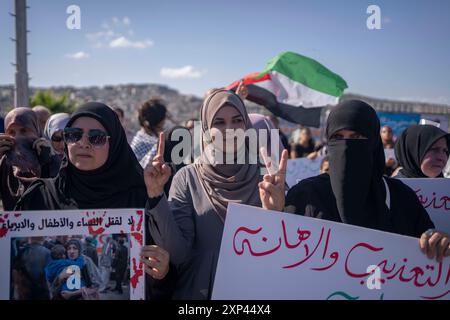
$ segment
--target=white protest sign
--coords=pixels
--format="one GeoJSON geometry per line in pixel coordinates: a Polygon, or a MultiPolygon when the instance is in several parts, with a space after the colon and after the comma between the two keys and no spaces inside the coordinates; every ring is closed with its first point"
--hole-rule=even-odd
{"type": "Polygon", "coordinates": [[[396,161],[395,152],[395,150],[393,149],[384,149],[384,151],[386,162],[388,159],[392,159],[396,161]]]}
{"type": "Polygon", "coordinates": [[[286,176],[286,182],[290,188],[296,185],[300,181],[307,178],[315,176],[320,174],[320,167],[323,157],[317,157],[312,160],[306,158],[290,159],[287,161],[286,176]]]}
{"type": "Polygon", "coordinates": [[[450,299],[450,258],[446,258],[440,263],[429,259],[419,250],[419,239],[297,215],[271,211],[249,206],[229,203],[212,295],[212,299],[387,299],[450,299]]]}
{"type": "Polygon", "coordinates": [[[427,211],[437,230],[440,230],[450,234],[450,179],[444,178],[436,178],[432,179],[422,178],[406,178],[400,180],[414,190],[423,206],[427,211]]]}
{"type": "Polygon", "coordinates": [[[34,299],[38,296],[42,299],[52,298],[53,291],[49,288],[57,281],[61,288],[57,293],[68,293],[78,298],[82,297],[81,293],[91,292],[95,299],[110,299],[107,292],[98,292],[104,283],[109,284],[109,276],[103,282],[101,250],[98,256],[99,268],[91,263],[92,259],[81,253],[79,249],[70,249],[70,239],[76,239],[76,243],[83,244],[87,237],[97,240],[102,237],[117,239],[117,242],[112,241],[116,253],[121,242],[122,258],[120,265],[114,267],[118,273],[118,267],[125,273],[128,266],[130,271],[129,280],[123,294],[113,298],[118,299],[145,299],[143,264],[140,260],[140,251],[145,242],[144,235],[144,209],[91,209],[83,210],[41,211],[0,212],[0,251],[3,257],[0,263],[3,271],[0,275],[0,299],[34,299]],[[25,277],[31,279],[29,284],[25,286],[20,284],[20,279],[25,277]],[[55,256],[57,244],[59,244],[59,255],[55,256]],[[87,268],[87,274],[80,273],[83,268],[87,268]],[[129,256],[128,262],[123,258],[129,256]],[[81,278],[80,274],[89,279],[81,278]]]}

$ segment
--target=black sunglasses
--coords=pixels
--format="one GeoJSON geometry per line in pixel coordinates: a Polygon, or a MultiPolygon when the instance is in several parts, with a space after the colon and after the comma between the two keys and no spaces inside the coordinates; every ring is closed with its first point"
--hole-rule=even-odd
{"type": "MultiPolygon", "coordinates": [[[[106,142],[109,137],[105,131],[98,129],[92,129],[88,131],[87,135],[89,143],[94,147],[98,147],[103,146],[106,142]]],[[[64,141],[68,144],[72,144],[77,142],[82,139],[84,133],[83,129],[79,128],[65,128],[63,133],[64,141]]]]}
{"type": "Polygon", "coordinates": [[[55,142],[59,142],[63,141],[63,137],[62,135],[58,135],[54,134],[51,138],[52,141],[55,142]]]}

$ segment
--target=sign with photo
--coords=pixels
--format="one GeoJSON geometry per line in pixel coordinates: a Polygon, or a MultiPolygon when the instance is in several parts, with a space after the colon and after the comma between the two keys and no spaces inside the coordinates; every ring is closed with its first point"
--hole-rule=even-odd
{"type": "Polygon", "coordinates": [[[79,300],[116,300],[145,299],[144,269],[139,255],[144,242],[144,209],[93,209],[86,210],[0,212],[0,251],[4,255],[0,262],[2,270],[9,270],[0,274],[0,299],[27,300],[79,300]]]}

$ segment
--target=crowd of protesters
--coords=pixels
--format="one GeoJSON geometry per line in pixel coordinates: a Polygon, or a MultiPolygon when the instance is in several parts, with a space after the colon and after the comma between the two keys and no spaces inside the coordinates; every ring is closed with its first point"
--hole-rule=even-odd
{"type": "MultiPolygon", "coordinates": [[[[100,102],[90,102],[81,106],[72,114],[51,114],[47,108],[15,108],[4,118],[4,133],[0,133],[0,172],[1,196],[5,210],[56,210],[79,209],[146,208],[146,242],[141,252],[147,278],[147,297],[151,299],[210,299],[228,203],[238,203],[313,217],[420,238],[420,247],[425,254],[440,261],[450,256],[450,236],[436,228],[414,192],[397,178],[442,178],[449,157],[450,135],[437,127],[430,125],[415,125],[404,130],[395,142],[390,126],[381,126],[375,110],[365,102],[358,100],[343,101],[332,109],[325,126],[323,137],[314,139],[310,127],[300,127],[290,138],[280,131],[278,148],[270,150],[270,134],[258,139],[256,147],[269,146],[269,154],[276,155],[279,170],[262,174],[260,168],[268,165],[266,161],[251,162],[251,146],[246,139],[221,142],[228,130],[278,130],[280,126],[275,116],[247,114],[243,95],[222,89],[213,89],[207,93],[199,110],[199,119],[189,119],[184,126],[170,122],[165,102],[157,98],[151,98],[140,106],[138,120],[141,128],[133,137],[122,125],[124,114],[122,109],[110,107],[100,102]],[[320,175],[301,181],[287,191],[285,181],[287,159],[305,158],[314,159],[321,156],[320,175]],[[176,129],[184,130],[190,142],[188,152],[177,147],[179,136],[176,129]],[[194,153],[194,125],[198,121],[201,137],[198,155],[194,153]],[[242,155],[244,162],[220,163],[217,158],[237,159],[242,155]],[[395,156],[384,156],[389,148],[395,156]],[[386,193],[391,196],[387,204],[386,193]]],[[[128,253],[122,238],[115,242],[111,237],[104,245],[100,256],[91,248],[92,238],[72,239],[45,245],[42,238],[33,238],[26,243],[16,240],[13,296],[18,299],[95,299],[108,290],[112,267],[115,271],[116,290],[122,293],[122,283],[128,267],[128,253]],[[68,266],[78,266],[82,275],[81,289],[71,291],[66,284],[68,266]],[[30,277],[37,283],[32,290],[24,290],[30,277]]]]}

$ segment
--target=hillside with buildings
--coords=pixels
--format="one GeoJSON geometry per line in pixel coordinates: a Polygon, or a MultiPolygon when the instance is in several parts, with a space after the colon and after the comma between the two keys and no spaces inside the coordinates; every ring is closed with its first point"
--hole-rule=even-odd
{"type": "MultiPolygon", "coordinates": [[[[199,118],[199,110],[202,102],[202,98],[197,96],[182,94],[176,90],[165,85],[151,84],[125,84],[121,85],[115,85],[84,87],[63,86],[53,87],[30,87],[31,95],[40,90],[49,90],[58,95],[67,94],[70,100],[80,105],[88,101],[101,101],[113,107],[120,107],[125,111],[126,125],[132,130],[137,130],[139,127],[137,119],[137,112],[141,104],[151,97],[159,97],[165,101],[174,123],[181,123],[186,120],[193,118],[199,118]]],[[[393,100],[373,98],[349,93],[351,94],[344,94],[341,99],[349,99],[356,98],[364,100],[371,104],[378,112],[413,113],[420,113],[450,115],[450,106],[429,103],[397,101],[393,100]]],[[[12,105],[14,100],[14,87],[10,85],[8,86],[0,86],[0,114],[3,116],[12,105]]],[[[253,112],[257,113],[268,114],[267,110],[261,106],[251,103],[246,102],[249,113],[253,112]]]]}

